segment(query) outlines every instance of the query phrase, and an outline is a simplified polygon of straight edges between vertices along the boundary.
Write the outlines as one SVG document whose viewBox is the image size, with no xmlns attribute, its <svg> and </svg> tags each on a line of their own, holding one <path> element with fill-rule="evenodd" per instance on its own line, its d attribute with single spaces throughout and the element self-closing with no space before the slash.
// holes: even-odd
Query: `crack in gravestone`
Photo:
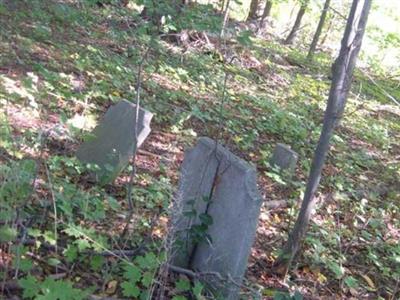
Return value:
<svg viewBox="0 0 400 300">
<path fill-rule="evenodd" d="M 256 170 L 246 162 L 239 158 L 211 139 L 203 137 L 199 139 L 197 145 L 186 153 L 182 167 L 179 187 L 176 200 L 173 207 L 172 226 L 172 234 L 177 242 L 186 242 L 187 252 L 179 251 L 179 247 L 173 247 L 171 257 L 172 265 L 195 270 L 201 272 L 216 272 L 227 278 L 226 282 L 215 280 L 206 282 L 212 289 L 220 291 L 226 299 L 237 299 L 240 290 L 239 286 L 243 279 L 246 268 L 251 246 L 254 241 L 261 204 L 261 200 L 256 183 Z M 207 234 L 213 242 L 202 240 L 196 243 L 190 242 L 187 232 L 191 227 L 202 223 L 197 213 L 189 220 L 184 216 L 188 208 L 200 213 L 206 213 L 211 216 L 212 222 L 207 228 Z M 202 196 L 211 197 L 207 203 L 202 200 Z"/>
</svg>

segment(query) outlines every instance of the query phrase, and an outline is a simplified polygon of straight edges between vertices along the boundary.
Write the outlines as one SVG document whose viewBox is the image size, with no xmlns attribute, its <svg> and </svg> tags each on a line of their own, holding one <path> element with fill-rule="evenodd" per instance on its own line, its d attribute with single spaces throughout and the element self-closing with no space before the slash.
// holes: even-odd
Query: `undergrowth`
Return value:
<svg viewBox="0 0 400 300">
<path fill-rule="evenodd" d="M 85 299 L 93 294 L 145 299 L 157 284 L 158 270 L 166 258 L 162 244 L 167 232 L 168 210 L 177 182 L 179 164 L 185 147 L 202 135 L 219 138 L 236 154 L 252 162 L 258 167 L 261 190 L 266 191 L 266 200 L 287 199 L 289 206 L 285 211 L 262 211 L 268 216 L 259 223 L 269 233 L 257 235 L 256 253 L 267 253 L 267 265 L 272 263 L 295 217 L 321 127 L 330 81 L 330 57 L 320 53 L 312 66 L 305 63 L 305 53 L 270 40 L 249 37 L 244 45 L 239 38 L 230 40 L 230 49 L 238 58 L 228 66 L 216 54 L 204 48 L 181 44 L 168 38 L 149 36 L 148 28 L 142 31 L 140 14 L 133 8 L 110 6 L 101 9 L 89 1 L 0 1 L 0 134 L 0 244 L 1 291 L 7 296 L 17 294 L 26 299 Z M 288 281 L 291 288 L 322 297 L 334 293 L 359 297 L 385 297 L 393 294 L 400 277 L 399 145 L 400 131 L 399 116 L 384 108 L 393 104 L 382 89 L 399 100 L 398 82 L 377 78 L 373 81 L 358 73 L 343 120 L 335 136 L 322 181 L 319 206 L 302 253 Z M 145 150 L 154 154 L 139 153 L 139 168 L 133 193 L 135 215 L 127 237 L 121 238 L 127 208 L 125 183 L 130 170 L 125 170 L 113 186 L 99 187 L 87 181 L 85 169 L 74 157 L 75 148 L 108 107 L 121 99 L 133 100 L 135 96 L 136 70 L 142 54 L 150 42 L 152 46 L 144 70 L 141 105 L 155 114 L 152 132 Z M 295 179 L 288 180 L 268 171 L 268 159 L 276 142 L 288 143 L 301 156 Z M 206 30 L 216 33 L 221 20 L 209 6 L 199 6 L 162 30 Z M 181 276 L 175 283 L 167 283 L 166 292 L 172 299 L 204 299 L 205 292 L 202 284 Z M 258 267 L 256 255 L 248 276 L 267 298 L 282 288 L 268 280 L 268 268 Z M 228 75 L 227 96 L 221 111 L 221 93 L 226 71 Z M 263 245 L 266 237 L 280 242 Z"/>
</svg>

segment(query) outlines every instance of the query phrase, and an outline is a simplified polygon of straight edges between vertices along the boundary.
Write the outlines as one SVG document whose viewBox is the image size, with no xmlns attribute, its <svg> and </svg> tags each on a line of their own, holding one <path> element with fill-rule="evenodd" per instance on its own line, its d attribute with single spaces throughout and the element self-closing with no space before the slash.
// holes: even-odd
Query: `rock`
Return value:
<svg viewBox="0 0 400 300">
<path fill-rule="evenodd" d="M 227 281 L 221 281 L 215 276 L 208 277 L 205 283 L 215 291 L 221 292 L 224 299 L 238 299 L 240 290 L 237 284 L 241 284 L 247 265 L 248 258 L 255 236 L 261 204 L 261 197 L 257 189 L 255 168 L 233 154 L 220 145 L 216 146 L 215 141 L 202 136 L 194 148 L 187 152 L 181 170 L 180 184 L 174 209 L 173 224 L 177 244 L 184 247 L 186 251 L 174 247 L 172 258 L 172 263 L 178 266 L 201 272 L 217 272 Z M 200 241 L 193 240 L 192 228 L 204 230 L 204 238 Z M 191 212 L 193 207 L 197 215 L 195 216 Z"/>
<path fill-rule="evenodd" d="M 97 182 L 104 184 L 112 182 L 118 175 L 128 164 L 130 159 L 133 154 L 136 142 L 135 135 L 136 105 L 125 100 L 123 100 L 109 108 L 104 117 L 97 127 L 92 131 L 92 138 L 82 144 L 77 151 L 76 155 L 81 162 L 97 165 L 99 170 L 93 171 L 92 175 Z M 137 146 L 140 147 L 150 132 L 150 124 L 153 114 L 141 108 L 140 107 L 139 112 L 138 132 L 137 137 L 138 141 Z"/>
</svg>

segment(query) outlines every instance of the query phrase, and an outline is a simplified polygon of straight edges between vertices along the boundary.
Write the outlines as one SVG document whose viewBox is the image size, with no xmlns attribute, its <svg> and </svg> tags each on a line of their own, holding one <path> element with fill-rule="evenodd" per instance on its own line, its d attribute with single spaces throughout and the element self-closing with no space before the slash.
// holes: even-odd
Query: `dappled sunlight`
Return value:
<svg viewBox="0 0 400 300">
<path fill-rule="evenodd" d="M 255 241 L 251 251 L 243 289 L 253 288 L 259 291 L 264 299 L 272 299 L 282 290 L 288 293 L 301 292 L 305 299 L 396 298 L 399 292 L 392 289 L 398 282 L 400 223 L 400 167 L 400 107 L 394 102 L 400 98 L 398 78 L 376 70 L 369 64 L 355 75 L 345 111 L 333 138 L 316 197 L 317 204 L 303 248 L 285 279 L 273 273 L 273 266 L 297 217 L 321 128 L 331 82 L 332 49 L 330 44 L 320 45 L 313 62 L 307 61 L 305 48 L 320 9 L 313 4 L 296 45 L 282 45 L 280 36 L 293 20 L 297 7 L 293 1 L 278 4 L 269 22 L 268 36 L 245 31 L 250 37 L 235 35 L 252 26 L 230 20 L 229 39 L 219 40 L 220 18 L 218 11 L 194 1 L 183 10 L 184 17 L 177 22 L 167 16 L 159 20 L 156 34 L 150 35 L 152 22 L 132 0 L 126 6 L 120 1 L 57 0 L 7 1 L 0 2 L 0 269 L 7 267 L 3 294 L 19 297 L 31 287 L 44 287 L 49 277 L 67 291 L 88 292 L 93 299 L 130 297 L 162 282 L 165 286 L 155 288 L 155 292 L 165 293 L 167 299 L 192 299 L 197 278 L 171 272 L 157 273 L 167 250 L 173 204 L 177 201 L 185 153 L 202 136 L 208 136 L 254 166 L 262 203 Z M 101 123 L 108 109 L 123 99 L 136 103 L 138 83 L 140 90 L 140 107 L 154 114 L 150 134 L 114 181 L 102 185 L 93 179 L 93 170 L 75 157 L 80 144 L 91 137 L 90 132 Z M 283 173 L 272 167 L 270 159 L 276 143 L 285 143 L 300 156 L 292 174 Z M 250 1 L 244 1 L 243 6 L 236 2 L 232 15 L 246 15 Z M 329 29 L 333 33 L 327 43 L 341 35 L 342 23 Z M 138 68 L 149 45 L 141 75 L 138 79 Z M 188 25 L 186 40 L 176 28 Z M 42 296 L 46 290 L 28 290 Z M 377 42 L 368 38 L 367 44 Z"/>
<path fill-rule="evenodd" d="M 37 107 L 37 104 L 35 100 L 35 96 L 34 95 L 37 91 L 36 87 L 34 85 L 32 88 L 28 88 L 23 85 L 23 83 L 18 80 L 14 80 L 11 78 L 2 75 L 0 78 L 2 87 L 3 87 L 8 94 L 15 94 L 22 98 L 29 100 L 29 105 L 33 107 L 33 108 Z M 34 84 L 37 84 L 37 76 L 31 73 L 31 76 L 28 77 L 29 79 L 30 77 Z"/>
</svg>

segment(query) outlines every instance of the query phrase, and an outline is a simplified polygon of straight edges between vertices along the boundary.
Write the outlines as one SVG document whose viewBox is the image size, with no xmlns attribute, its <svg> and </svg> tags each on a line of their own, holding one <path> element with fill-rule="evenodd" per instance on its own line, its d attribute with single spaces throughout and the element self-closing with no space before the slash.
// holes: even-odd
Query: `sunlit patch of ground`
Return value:
<svg viewBox="0 0 400 300">
<path fill-rule="evenodd" d="M 395 175 L 385 179 L 383 165 L 397 165 L 400 158 L 399 134 L 396 119 L 400 114 L 397 107 L 388 104 L 359 107 L 359 101 L 350 102 L 352 110 L 347 114 L 348 122 L 339 131 L 344 143 L 333 145 L 330 157 L 323 173 L 329 184 L 322 186 L 318 194 L 318 210 L 311 225 L 310 237 L 321 242 L 324 248 L 319 258 L 331 255 L 341 247 L 351 260 L 342 262 L 347 273 L 355 277 L 362 283 L 357 291 L 349 289 L 329 271 L 325 260 L 313 265 L 315 250 L 312 244 L 306 244 L 304 254 L 300 256 L 286 282 L 271 273 L 271 267 L 293 224 L 302 196 L 301 190 L 308 175 L 303 166 L 309 164 L 317 137 L 315 129 L 310 129 L 308 142 L 298 147 L 303 151 L 295 176 L 295 182 L 283 184 L 272 179 L 265 157 L 276 142 L 280 142 L 293 127 L 292 121 L 303 118 L 303 122 L 322 120 L 328 84 L 327 74 L 312 75 L 300 62 L 269 50 L 259 52 L 257 56 L 235 44 L 230 46 L 241 59 L 233 63 L 237 70 L 230 70 L 227 87 L 232 98 L 224 106 L 224 118 L 220 118 L 219 109 L 221 101 L 223 66 L 218 62 L 206 61 L 208 65 L 193 65 L 212 81 L 192 79 L 185 66 L 193 60 L 188 53 L 183 64 L 168 61 L 170 52 L 178 56 L 184 52 L 181 45 L 171 45 L 162 62 L 170 63 L 170 73 L 159 71 L 144 75 L 143 90 L 145 107 L 158 108 L 152 131 L 139 151 L 136 159 L 137 173 L 134 184 L 135 210 L 129 226 L 128 238 L 142 245 L 143 240 L 161 242 L 166 236 L 169 221 L 161 204 L 139 192 L 165 184 L 174 192 L 178 184 L 180 166 L 186 149 L 195 143 L 197 136 L 206 135 L 219 140 L 237 155 L 255 164 L 258 170 L 258 184 L 264 202 L 246 276 L 250 283 L 262 285 L 265 298 L 271 298 L 275 290 L 298 289 L 310 299 L 361 298 L 373 295 L 365 288 L 369 283 L 361 275 L 372 277 L 366 260 L 367 251 L 386 245 L 394 245 L 400 237 L 396 211 L 392 215 L 386 212 L 383 219 L 382 241 L 367 241 L 360 233 L 377 235 L 370 222 L 381 217 L 379 210 L 398 189 Z M 93 127 L 110 105 L 126 94 L 132 99 L 137 66 L 130 56 L 127 45 L 141 48 L 129 37 L 123 44 L 112 35 L 114 29 L 131 31 L 130 23 L 122 22 L 120 18 L 103 18 L 90 29 L 71 23 L 71 30 L 58 35 L 55 27 L 50 29 L 50 44 L 26 38 L 37 25 L 27 22 L 21 28 L 21 32 L 16 44 L 0 42 L 0 49 L 9 54 L 0 67 L 0 100 L 14 139 L 24 137 L 26 133 L 47 133 L 43 146 L 35 147 L 28 143 L 21 146 L 19 157 L 41 159 L 32 202 L 38 207 L 44 203 L 51 208 L 52 192 L 45 166 L 56 155 L 72 158 L 81 140 L 79 134 L 70 136 L 69 124 L 84 130 Z M 125 227 L 128 213 L 127 188 L 130 173 L 126 169 L 113 184 L 101 188 L 107 195 L 116 198 L 121 207 L 120 211 L 108 213 L 106 222 L 81 222 L 110 238 L 112 247 L 122 247 L 118 238 Z M 390 122 L 390 149 L 383 149 L 378 140 L 364 138 L 362 129 L 356 132 L 352 128 L 355 122 L 367 128 L 377 120 Z M 361 156 L 361 167 L 350 174 L 336 160 L 350 159 L 353 154 L 362 151 L 379 163 L 370 167 L 362 165 L 367 159 Z M 105 287 L 109 284 L 100 275 L 77 266 L 70 277 L 80 277 L 82 286 L 85 281 Z M 70 179 L 76 188 L 90 193 L 99 194 L 96 185 L 83 173 Z M 49 89 L 47 77 L 31 68 L 36 61 L 47 71 L 52 70 L 58 75 Z M 281 127 L 271 128 L 267 118 L 275 114 L 296 116 L 288 121 L 283 118 L 274 120 L 283 122 Z M 7 150 L 0 149 L 0 162 L 18 161 Z M 67 172 L 67 167 L 51 174 L 53 180 L 65 179 Z M 9 264 L 10 256 L 8 251 L 0 251 L 0 264 Z M 242 140 L 255 130 L 257 134 L 245 149 Z M 380 282 L 378 273 L 373 284 L 389 285 L 386 279 Z M 192 45 L 192 50 L 201 57 L 203 50 Z M 147 65 L 159 63 L 154 53 Z M 340 190 L 351 181 L 353 190 Z M 332 236 L 341 227 L 344 236 Z M 159 99 L 161 92 L 170 92 L 166 98 Z M 123 68 L 132 69 L 131 73 L 122 73 Z M 266 127 L 254 126 L 262 120 Z M 47 216 L 52 220 L 51 209 L 47 209 Z M 118 260 L 113 257 L 107 261 L 111 264 Z M 218 72 L 218 76 L 209 70 L 214 67 Z M 303 109 L 308 106 L 312 109 L 311 113 Z M 335 179 L 342 179 L 337 187 Z M 170 179 L 167 183 L 156 180 Z"/>
</svg>

